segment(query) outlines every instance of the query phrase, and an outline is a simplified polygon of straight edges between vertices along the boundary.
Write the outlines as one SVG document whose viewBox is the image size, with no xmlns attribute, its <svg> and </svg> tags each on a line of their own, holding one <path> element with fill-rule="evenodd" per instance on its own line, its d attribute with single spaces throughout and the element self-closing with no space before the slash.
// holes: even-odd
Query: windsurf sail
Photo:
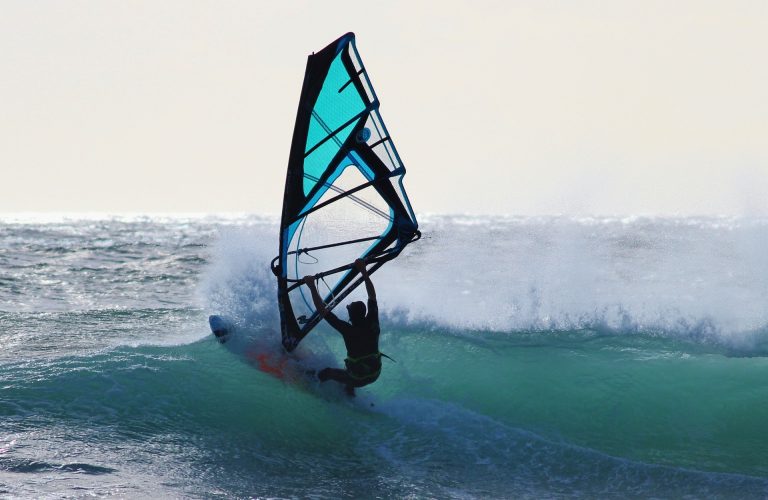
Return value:
<svg viewBox="0 0 768 500">
<path fill-rule="evenodd" d="M 309 290 L 300 281 L 304 275 L 315 275 L 322 280 L 318 288 L 330 310 L 337 305 L 363 281 L 352 265 L 357 257 L 366 260 L 370 274 L 399 254 L 407 244 L 419 238 L 418 224 L 403 186 L 404 167 L 378 110 L 379 102 L 355 45 L 355 34 L 348 33 L 308 58 L 292 141 L 287 172 L 280 230 L 279 255 L 273 259 L 271 267 L 278 280 L 278 299 L 281 319 L 282 343 L 291 352 L 321 319 L 314 308 Z"/>
</svg>

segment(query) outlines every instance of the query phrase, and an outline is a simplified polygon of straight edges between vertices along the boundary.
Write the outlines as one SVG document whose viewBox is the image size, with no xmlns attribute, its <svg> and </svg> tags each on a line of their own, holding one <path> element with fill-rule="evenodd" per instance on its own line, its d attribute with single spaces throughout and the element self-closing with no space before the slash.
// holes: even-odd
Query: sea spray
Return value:
<svg viewBox="0 0 768 500">
<path fill-rule="evenodd" d="M 768 222 L 760 219 L 538 218 L 421 216 L 424 239 L 374 276 L 382 312 L 382 350 L 393 357 L 376 383 L 360 391 L 363 404 L 334 396 L 327 383 L 299 389 L 254 369 L 244 358 L 225 349 L 208 333 L 207 314 L 229 314 L 260 339 L 278 338 L 274 280 L 267 267 L 276 250 L 276 217 L 166 218 L 135 217 L 18 221 L 0 225 L 0 346 L 0 495 L 19 497 L 106 495 L 130 497 L 367 496 L 373 489 L 385 497 L 652 497 L 763 498 L 768 495 L 764 426 L 768 413 L 766 341 L 768 272 L 763 250 L 768 239 Z M 339 335 L 322 323 L 301 344 L 322 362 L 340 364 L 345 354 Z"/>
</svg>

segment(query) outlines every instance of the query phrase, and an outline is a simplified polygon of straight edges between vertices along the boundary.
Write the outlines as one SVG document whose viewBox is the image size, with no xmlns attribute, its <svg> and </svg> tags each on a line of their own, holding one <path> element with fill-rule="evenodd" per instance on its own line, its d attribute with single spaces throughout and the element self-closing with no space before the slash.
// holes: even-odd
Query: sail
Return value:
<svg viewBox="0 0 768 500">
<path fill-rule="evenodd" d="M 403 186 L 404 167 L 379 113 L 379 102 L 355 45 L 354 33 L 348 33 L 308 58 L 289 157 L 280 230 L 279 254 L 272 262 L 272 269 L 277 277 L 283 346 L 290 352 L 321 319 L 315 311 L 309 291 L 300 281 L 306 274 L 320 277 L 319 290 L 330 310 L 363 281 L 351 264 L 358 258 L 366 259 L 370 274 L 398 255 L 406 245 L 420 237 L 417 221 Z"/>
</svg>

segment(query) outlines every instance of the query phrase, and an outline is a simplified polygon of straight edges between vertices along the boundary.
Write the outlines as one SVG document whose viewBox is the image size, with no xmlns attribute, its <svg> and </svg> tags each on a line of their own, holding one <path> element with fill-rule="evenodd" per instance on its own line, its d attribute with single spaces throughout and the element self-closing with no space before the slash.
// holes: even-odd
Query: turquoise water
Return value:
<svg viewBox="0 0 768 500">
<path fill-rule="evenodd" d="M 768 388 L 767 310 L 758 303 L 768 286 L 768 273 L 754 244 L 767 240 L 768 225 L 761 221 L 500 219 L 490 222 L 469 218 L 425 217 L 425 239 L 412 253 L 375 276 L 382 312 L 382 350 L 397 361 L 386 361 L 381 379 L 351 402 L 333 385 L 290 385 L 254 369 L 240 351 L 216 343 L 207 328 L 206 315 L 219 312 L 238 318 L 245 340 L 276 338 L 272 277 L 263 263 L 271 257 L 274 219 L 253 217 L 240 219 L 120 219 L 6 223 L 1 226 L 0 326 L 0 495 L 11 497 L 210 497 L 619 498 L 763 498 L 768 496 Z M 299 347 L 307 365 L 339 363 L 344 354 L 338 336 L 322 325 Z M 504 262 L 493 275 L 477 269 L 472 241 L 482 232 L 495 236 L 482 250 Z"/>
</svg>

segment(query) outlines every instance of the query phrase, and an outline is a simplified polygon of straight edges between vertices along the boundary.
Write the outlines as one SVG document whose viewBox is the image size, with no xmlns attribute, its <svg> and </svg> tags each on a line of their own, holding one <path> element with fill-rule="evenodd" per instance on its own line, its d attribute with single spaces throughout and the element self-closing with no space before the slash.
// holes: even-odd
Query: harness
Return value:
<svg viewBox="0 0 768 500">
<path fill-rule="evenodd" d="M 380 360 L 382 356 L 395 362 L 396 361 L 387 355 L 380 352 L 377 352 L 355 358 L 349 357 L 345 358 L 345 363 L 349 375 L 354 379 L 362 381 L 367 380 L 376 380 L 381 372 L 381 365 Z M 375 368 L 366 361 L 374 360 L 377 366 Z"/>
</svg>

